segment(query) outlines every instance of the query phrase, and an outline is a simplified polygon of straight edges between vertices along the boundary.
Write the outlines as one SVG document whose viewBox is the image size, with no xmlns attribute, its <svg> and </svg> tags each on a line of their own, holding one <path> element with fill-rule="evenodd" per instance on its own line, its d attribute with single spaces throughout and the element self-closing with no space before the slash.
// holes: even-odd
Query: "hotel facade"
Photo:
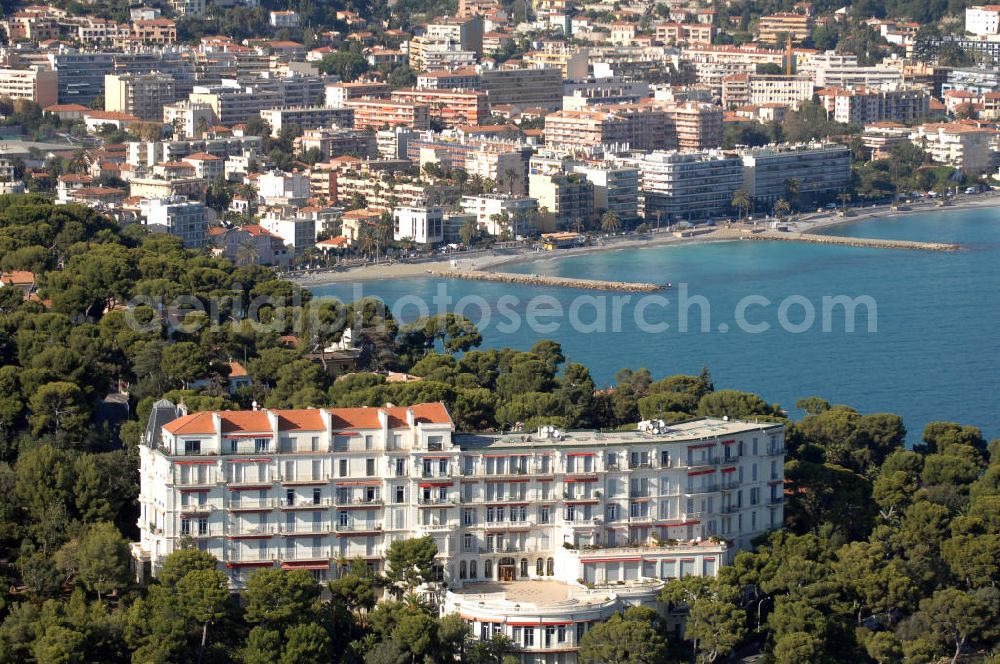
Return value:
<svg viewBox="0 0 1000 664">
<path fill-rule="evenodd" d="M 429 535 L 438 546 L 437 573 L 445 588 L 437 598 L 443 612 L 460 612 L 480 639 L 502 632 L 513 639 L 523 662 L 575 662 L 579 640 L 590 626 L 631 605 L 654 605 L 664 582 L 691 575 L 713 576 L 754 538 L 783 524 L 784 431 L 782 425 L 706 418 L 668 425 L 648 420 L 630 432 L 560 431 L 552 427 L 518 434 L 457 434 L 446 408 L 440 402 L 406 407 L 205 412 L 187 415 L 185 408 L 163 400 L 154 405 L 141 445 L 140 540 L 131 546 L 141 578 L 158 575 L 165 557 L 189 542 L 217 557 L 234 588 L 241 588 L 256 568 L 309 569 L 319 581 L 335 578 L 347 560 L 362 558 L 379 571 L 390 542 Z"/>
</svg>

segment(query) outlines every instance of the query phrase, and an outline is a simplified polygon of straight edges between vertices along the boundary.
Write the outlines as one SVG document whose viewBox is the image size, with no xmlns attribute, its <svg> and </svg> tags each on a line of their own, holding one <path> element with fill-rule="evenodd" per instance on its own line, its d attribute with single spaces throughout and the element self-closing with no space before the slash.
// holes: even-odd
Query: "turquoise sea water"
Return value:
<svg viewBox="0 0 1000 664">
<path fill-rule="evenodd" d="M 443 279 L 384 280 L 316 287 L 316 294 L 352 299 L 360 292 L 381 297 L 391 306 L 417 297 L 426 298 L 432 312 L 437 310 L 430 299 L 442 287 L 455 302 L 472 295 L 488 308 L 490 321 L 482 327 L 485 347 L 527 348 L 541 337 L 558 340 L 570 360 L 588 365 L 598 385 L 609 384 L 620 367 L 648 367 L 656 377 L 710 368 L 717 387 L 751 390 L 792 410 L 796 399 L 813 394 L 869 412 L 893 412 L 902 415 L 913 438 L 929 420 L 951 420 L 982 427 L 989 437 L 1000 434 L 1000 208 L 924 213 L 839 226 L 827 232 L 840 235 L 961 243 L 963 251 L 954 253 L 838 247 L 791 243 L 737 242 L 620 250 L 560 258 L 551 256 L 505 268 L 522 273 L 616 280 L 670 282 L 675 287 L 661 294 L 671 302 L 648 301 L 640 320 L 671 325 L 665 332 L 644 331 L 636 321 L 637 293 L 621 306 L 620 329 L 613 329 L 612 294 Z M 843 307 L 835 307 L 824 317 L 823 296 L 870 297 L 876 304 L 877 331 L 869 331 L 866 307 L 858 307 L 854 332 L 846 332 Z M 541 295 L 548 298 L 533 305 L 542 313 L 560 305 L 566 314 L 576 300 L 577 320 L 594 328 L 595 320 L 604 320 L 605 331 L 574 328 L 569 317 L 536 317 L 538 323 L 558 324 L 554 330 L 525 324 L 530 299 Z M 708 329 L 702 331 L 701 306 L 688 306 L 688 332 L 679 331 L 682 289 L 686 283 L 688 298 L 704 297 L 710 308 Z M 744 332 L 737 323 L 736 307 L 747 295 L 756 298 L 746 310 L 747 323 L 770 325 L 765 333 Z M 804 329 L 782 327 L 778 306 L 790 296 L 787 321 Z M 463 313 L 482 323 L 480 308 L 474 304 Z M 400 310 L 403 318 L 414 317 L 419 309 L 412 304 Z M 812 325 L 803 324 L 807 306 L 817 317 Z M 603 302 L 608 315 L 597 317 L 594 311 Z M 825 317 L 831 330 L 822 330 Z M 510 324 L 518 316 L 521 326 Z"/>
</svg>

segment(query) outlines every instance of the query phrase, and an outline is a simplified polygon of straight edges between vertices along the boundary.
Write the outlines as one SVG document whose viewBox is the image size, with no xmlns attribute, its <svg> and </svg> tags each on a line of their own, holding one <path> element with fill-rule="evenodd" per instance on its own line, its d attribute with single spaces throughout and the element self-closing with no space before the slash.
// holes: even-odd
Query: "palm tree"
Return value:
<svg viewBox="0 0 1000 664">
<path fill-rule="evenodd" d="M 787 201 L 779 197 L 774 206 L 774 215 L 778 218 L 779 222 L 784 220 L 784 217 L 790 213 L 791 207 Z"/>
<path fill-rule="evenodd" d="M 841 201 L 842 211 L 846 213 L 847 204 L 851 201 L 851 194 L 847 192 L 843 192 L 838 195 L 838 199 Z"/>
<path fill-rule="evenodd" d="M 238 245 L 236 255 L 236 261 L 238 265 L 249 265 L 254 264 L 260 259 L 260 252 L 257 245 L 255 237 L 247 233 L 247 236 Z"/>
<path fill-rule="evenodd" d="M 734 192 L 731 202 L 732 207 L 733 207 L 740 211 L 741 218 L 745 218 L 752 205 L 752 200 L 748 192 L 745 189 L 741 188 Z"/>
<path fill-rule="evenodd" d="M 370 228 L 366 226 L 362 226 L 359 232 L 357 239 L 358 248 L 364 256 L 371 256 L 373 250 L 377 250 L 377 242 Z"/>
<path fill-rule="evenodd" d="M 601 220 L 601 229 L 607 233 L 613 234 L 617 232 L 621 229 L 622 225 L 620 218 L 614 211 L 609 210 L 603 214 Z"/>
<path fill-rule="evenodd" d="M 799 179 L 794 177 L 785 180 L 784 186 L 785 188 L 785 198 L 790 204 L 794 204 L 801 188 Z"/>
<path fill-rule="evenodd" d="M 459 234 L 464 244 L 470 247 L 479 234 L 479 228 L 477 222 L 473 219 L 467 219 L 459 229 Z"/>
</svg>

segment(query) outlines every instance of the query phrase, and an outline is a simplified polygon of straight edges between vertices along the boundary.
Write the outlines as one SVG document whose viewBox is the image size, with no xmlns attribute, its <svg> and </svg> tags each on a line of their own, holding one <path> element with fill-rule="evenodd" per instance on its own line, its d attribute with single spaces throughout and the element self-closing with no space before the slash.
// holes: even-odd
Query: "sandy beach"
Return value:
<svg viewBox="0 0 1000 664">
<path fill-rule="evenodd" d="M 699 227 L 700 234 L 688 237 L 679 237 L 663 229 L 642 236 L 628 235 L 598 238 L 596 244 L 553 252 L 520 248 L 462 252 L 451 255 L 397 262 L 387 262 L 330 270 L 318 270 L 305 273 L 289 274 L 285 277 L 305 287 L 327 284 L 391 278 L 409 278 L 459 270 L 486 270 L 503 265 L 553 257 L 564 257 L 599 251 L 606 251 L 655 246 L 735 241 L 739 233 L 726 226 L 706 232 Z M 785 220 L 788 230 L 797 233 L 809 233 L 835 225 L 856 223 L 877 218 L 883 218 L 936 211 L 945 212 L 997 205 L 1000 193 L 992 191 L 974 195 L 961 195 L 946 206 L 940 206 L 933 201 L 915 203 L 902 210 L 891 210 L 889 206 L 858 207 L 850 208 L 851 216 L 843 217 L 835 211 L 805 213 Z M 774 219 L 757 218 L 764 226 Z"/>
</svg>

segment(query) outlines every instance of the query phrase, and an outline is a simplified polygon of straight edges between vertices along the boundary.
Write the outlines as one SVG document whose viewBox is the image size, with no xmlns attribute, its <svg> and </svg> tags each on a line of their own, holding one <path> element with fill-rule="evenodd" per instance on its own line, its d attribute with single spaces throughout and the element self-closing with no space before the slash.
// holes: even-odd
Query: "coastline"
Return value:
<svg viewBox="0 0 1000 664">
<path fill-rule="evenodd" d="M 646 247 L 739 241 L 731 229 L 721 228 L 689 237 L 678 237 L 666 231 L 654 232 L 644 236 L 599 237 L 598 244 L 581 247 L 552 251 L 516 249 L 511 251 L 503 249 L 464 253 L 424 260 L 363 265 L 339 270 L 324 270 L 286 276 L 289 280 L 304 287 L 392 278 L 441 277 L 449 272 L 483 271 L 502 266 L 547 258 L 559 258 L 603 251 L 613 251 Z M 867 221 L 937 211 L 946 212 L 987 207 L 1000 203 L 1000 192 L 991 191 L 971 196 L 964 195 L 947 206 L 939 206 L 932 202 L 912 204 L 905 210 L 892 210 L 887 206 L 876 206 L 869 208 L 851 208 L 853 215 L 843 218 L 834 211 L 806 213 L 784 223 L 791 233 L 814 233 L 823 229 Z"/>
</svg>

